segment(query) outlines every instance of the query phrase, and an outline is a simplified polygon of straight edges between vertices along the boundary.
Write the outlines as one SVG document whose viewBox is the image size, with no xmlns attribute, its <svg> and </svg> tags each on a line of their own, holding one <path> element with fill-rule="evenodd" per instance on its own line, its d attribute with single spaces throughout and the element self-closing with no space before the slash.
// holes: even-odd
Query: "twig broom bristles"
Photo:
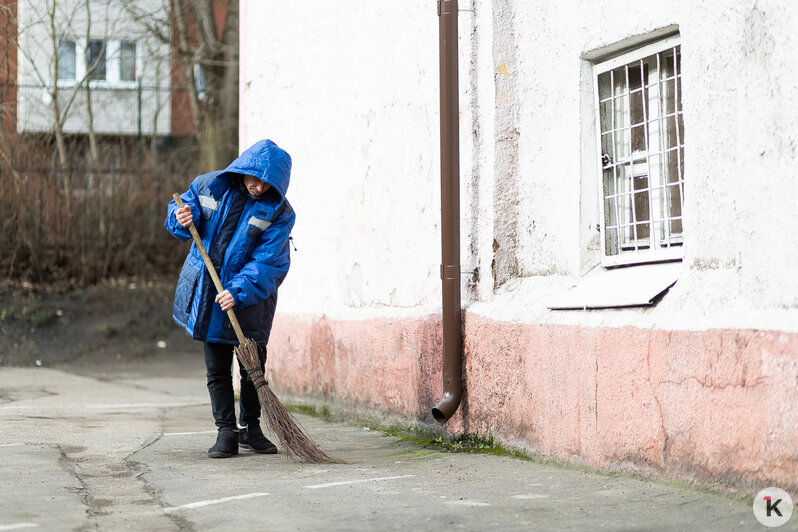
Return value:
<svg viewBox="0 0 798 532">
<path fill-rule="evenodd" d="M 245 337 L 236 317 L 233 309 L 228 309 L 227 314 L 234 329 L 239 343 L 235 348 L 235 353 L 248 378 L 256 388 L 263 416 L 270 431 L 275 437 L 289 459 L 296 461 L 305 461 L 313 463 L 343 463 L 330 457 L 306 434 L 292 414 L 285 409 L 269 387 L 261 368 L 255 342 Z M 222 293 L 223 289 L 217 273 L 210 259 L 193 222 L 189 229 L 208 269 L 217 291 Z M 179 208 L 184 205 L 179 195 L 175 193 L 173 197 Z"/>
<path fill-rule="evenodd" d="M 250 339 L 246 338 L 235 349 L 236 354 L 249 379 L 256 388 L 263 416 L 269 429 L 276 437 L 288 458 L 294 461 L 305 461 L 313 463 L 344 463 L 327 455 L 304 431 L 292 414 L 286 410 L 279 400 L 270 389 L 260 368 L 257 350 L 257 345 Z"/>
</svg>

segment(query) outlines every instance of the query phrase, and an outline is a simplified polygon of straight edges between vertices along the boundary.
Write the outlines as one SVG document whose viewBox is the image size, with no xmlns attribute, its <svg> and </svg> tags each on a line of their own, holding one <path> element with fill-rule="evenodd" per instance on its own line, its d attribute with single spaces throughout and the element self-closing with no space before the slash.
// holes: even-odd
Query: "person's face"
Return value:
<svg viewBox="0 0 798 532">
<path fill-rule="evenodd" d="M 269 189 L 270 185 L 253 176 L 249 175 L 244 175 L 244 184 L 248 191 L 252 196 L 259 197 Z"/>
</svg>

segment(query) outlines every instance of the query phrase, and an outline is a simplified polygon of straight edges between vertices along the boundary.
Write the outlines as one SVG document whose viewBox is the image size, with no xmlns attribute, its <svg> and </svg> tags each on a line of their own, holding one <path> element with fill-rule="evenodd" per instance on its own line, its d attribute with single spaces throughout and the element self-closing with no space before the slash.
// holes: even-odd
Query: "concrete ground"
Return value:
<svg viewBox="0 0 798 532">
<path fill-rule="evenodd" d="M 753 517 L 750 502 L 687 487 L 620 476 L 603 475 L 505 457 L 445 452 L 394 438 L 362 426 L 297 416 L 310 434 L 330 454 L 350 463 L 343 465 L 292 464 L 282 455 L 259 455 L 246 451 L 230 459 L 208 459 L 206 450 L 216 439 L 199 355 L 161 356 L 136 365 L 97 364 L 59 369 L 0 367 L 0 530 L 231 530 L 236 529 L 282 531 L 307 530 L 736 530 L 764 529 Z M 781 528 L 795 530 L 798 518 Z"/>
</svg>

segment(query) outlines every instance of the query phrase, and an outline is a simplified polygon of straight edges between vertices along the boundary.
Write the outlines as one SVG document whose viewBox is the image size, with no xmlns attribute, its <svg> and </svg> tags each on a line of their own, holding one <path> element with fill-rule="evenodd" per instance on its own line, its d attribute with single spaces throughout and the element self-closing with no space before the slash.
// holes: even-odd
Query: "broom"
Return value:
<svg viewBox="0 0 798 532">
<path fill-rule="evenodd" d="M 288 412 L 270 389 L 260 366 L 256 342 L 245 337 L 232 308 L 227 310 L 227 315 L 236 334 L 239 344 L 234 350 L 240 365 L 245 369 L 248 378 L 256 388 L 263 415 L 270 430 L 280 444 L 288 458 L 294 461 L 304 461 L 312 463 L 344 463 L 339 460 L 330 457 L 307 435 L 292 414 Z M 217 291 L 222 293 L 223 287 L 195 226 L 191 222 L 189 229 L 206 265 Z M 175 193 L 172 197 L 180 208 L 184 205 L 179 195 Z"/>
</svg>

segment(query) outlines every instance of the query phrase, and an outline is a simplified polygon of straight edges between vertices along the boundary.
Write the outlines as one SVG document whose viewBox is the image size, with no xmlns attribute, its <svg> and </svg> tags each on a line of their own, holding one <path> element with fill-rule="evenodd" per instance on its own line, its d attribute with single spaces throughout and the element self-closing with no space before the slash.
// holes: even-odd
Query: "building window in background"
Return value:
<svg viewBox="0 0 798 532">
<path fill-rule="evenodd" d="M 681 258 L 683 240 L 682 211 L 684 192 L 684 129 L 682 102 L 680 39 L 678 35 L 642 47 L 594 65 L 597 108 L 597 132 L 599 137 L 602 221 L 601 229 L 603 246 L 602 263 L 606 266 L 676 259 Z"/>
<path fill-rule="evenodd" d="M 101 39 L 89 39 L 86 51 L 87 77 L 90 80 L 106 80 L 106 52 L 105 41 Z"/>
<path fill-rule="evenodd" d="M 120 72 L 119 77 L 120 81 L 136 81 L 136 41 L 121 40 L 119 44 L 119 56 Z"/>
<path fill-rule="evenodd" d="M 57 80 L 62 81 L 74 81 L 76 78 L 76 43 L 74 39 L 58 38 L 57 47 L 58 61 L 57 76 Z"/>
</svg>

